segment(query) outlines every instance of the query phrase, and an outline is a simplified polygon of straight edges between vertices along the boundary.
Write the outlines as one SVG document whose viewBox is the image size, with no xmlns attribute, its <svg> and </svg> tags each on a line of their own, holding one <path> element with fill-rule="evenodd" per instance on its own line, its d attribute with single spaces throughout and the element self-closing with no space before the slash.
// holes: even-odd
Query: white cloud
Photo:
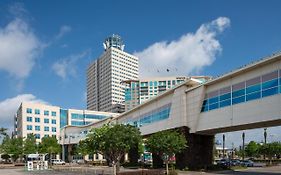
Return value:
<svg viewBox="0 0 281 175">
<path fill-rule="evenodd" d="M 174 40 L 170 42 L 164 41 L 155 43 L 150 46 L 142 51 L 133 54 L 139 57 L 140 67 L 140 76 L 144 77 L 151 76 L 158 76 L 156 75 L 164 76 L 173 74 L 174 75 L 185 75 L 196 72 L 197 73 L 204 67 L 212 64 L 216 58 L 217 54 L 218 54 L 223 50 L 218 40 L 216 39 L 217 35 L 224 31 L 228 27 L 230 26 L 230 19 L 224 17 L 220 17 L 215 20 L 210 22 L 211 23 L 202 24 L 199 28 L 195 33 L 188 33 L 182 36 L 178 40 Z"/>
<path fill-rule="evenodd" d="M 46 101 L 39 99 L 35 96 L 31 94 L 22 94 L 12 98 L 8 98 L 2 101 L 0 101 L 0 127 L 10 128 L 9 129 L 11 132 L 13 128 L 13 126 L 14 116 L 17 110 L 21 103 L 22 102 L 30 102 L 39 103 L 48 104 Z"/>
<path fill-rule="evenodd" d="M 66 34 L 70 32 L 72 29 L 71 27 L 67 25 L 64 25 L 60 27 L 60 29 L 59 33 L 55 36 L 55 40 L 57 40 L 61 38 Z"/>
<path fill-rule="evenodd" d="M 23 20 L 19 18 L 16 18 L 4 27 L 0 28 L 0 70 L 6 71 L 12 76 L 19 79 L 23 79 L 27 77 L 30 73 L 35 63 L 37 57 L 41 50 L 41 43 L 28 24 Z"/>
<path fill-rule="evenodd" d="M 59 60 L 53 64 L 52 68 L 58 76 L 59 76 L 64 79 L 65 79 L 69 76 L 75 77 L 77 74 L 77 62 L 81 59 L 88 55 L 89 54 L 89 50 L 86 50 L 81 53 L 73 55 L 68 56 Z"/>
</svg>

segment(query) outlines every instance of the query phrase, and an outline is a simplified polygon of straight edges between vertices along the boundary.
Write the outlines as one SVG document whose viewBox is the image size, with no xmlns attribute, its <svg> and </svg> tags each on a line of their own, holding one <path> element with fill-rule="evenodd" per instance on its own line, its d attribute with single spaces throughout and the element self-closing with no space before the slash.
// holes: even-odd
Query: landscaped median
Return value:
<svg viewBox="0 0 281 175">
<path fill-rule="evenodd" d="M 95 174 L 108 175 L 112 175 L 113 171 L 114 170 L 110 167 L 95 167 L 79 166 L 52 166 L 52 169 L 56 171 L 67 172 L 73 172 L 89 174 Z"/>
</svg>

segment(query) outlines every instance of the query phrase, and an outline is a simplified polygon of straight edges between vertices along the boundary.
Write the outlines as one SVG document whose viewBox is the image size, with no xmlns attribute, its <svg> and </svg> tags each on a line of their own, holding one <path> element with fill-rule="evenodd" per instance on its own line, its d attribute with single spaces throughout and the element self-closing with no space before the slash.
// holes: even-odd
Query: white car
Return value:
<svg viewBox="0 0 281 175">
<path fill-rule="evenodd" d="M 65 161 L 64 161 L 60 159 L 52 159 L 51 162 L 53 165 L 65 165 Z"/>
</svg>

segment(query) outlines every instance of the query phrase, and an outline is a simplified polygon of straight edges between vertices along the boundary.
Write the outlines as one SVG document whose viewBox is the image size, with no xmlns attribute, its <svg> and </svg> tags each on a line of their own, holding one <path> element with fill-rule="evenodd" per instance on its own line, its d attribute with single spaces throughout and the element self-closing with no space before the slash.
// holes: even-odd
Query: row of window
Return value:
<svg viewBox="0 0 281 175">
<path fill-rule="evenodd" d="M 32 109 L 31 108 L 27 108 L 26 111 L 26 113 L 31 114 L 32 114 Z M 34 112 L 34 114 L 38 114 L 39 115 L 40 114 L 40 110 L 39 109 L 35 109 Z M 44 112 L 44 116 L 49 116 L 49 111 L 45 110 L 44 110 L 43 114 Z M 56 112 L 55 111 L 51 111 L 51 116 L 56 116 Z"/>
<path fill-rule="evenodd" d="M 31 125 L 27 125 L 27 130 L 33 130 L 33 126 Z M 35 126 L 35 131 L 40 131 L 41 129 L 41 127 L 39 126 Z M 44 131 L 49 131 L 50 127 L 46 126 L 44 126 Z M 56 132 L 56 127 L 51 127 L 52 132 Z"/>
<path fill-rule="evenodd" d="M 108 117 L 108 116 L 101 115 L 89 114 L 80 114 L 72 113 L 71 115 L 71 119 L 76 119 L 80 120 L 89 119 L 104 119 Z"/>
<path fill-rule="evenodd" d="M 32 122 L 33 120 L 33 118 L 28 116 L 26 119 L 27 122 Z M 40 118 L 36 117 L 35 116 L 35 121 L 36 123 L 40 123 Z M 48 123 L 46 124 L 50 123 L 50 120 L 46 118 L 44 118 L 44 123 Z M 52 124 L 56 124 L 56 120 L 54 119 L 52 119 L 51 122 Z"/>
<path fill-rule="evenodd" d="M 40 139 L 41 138 L 40 134 L 37 133 L 35 134 L 34 135 L 36 139 Z M 44 137 L 49 137 L 49 135 L 47 134 L 45 134 Z M 52 135 L 52 137 L 56 137 L 56 135 Z"/>
<path fill-rule="evenodd" d="M 138 127 L 139 127 L 156 122 L 163 120 L 170 118 L 169 117 L 171 106 L 171 104 L 169 104 L 162 107 L 152 111 L 146 114 L 145 114 L 138 118 L 133 120 L 129 120 L 125 123 Z"/>
<path fill-rule="evenodd" d="M 245 102 L 262 98 L 280 93 L 281 93 L 281 80 L 278 69 L 277 71 L 272 72 L 261 76 L 250 79 L 246 81 L 235 84 L 231 86 L 225 87 L 215 91 L 213 91 L 207 94 L 202 106 L 201 112 L 204 112 L 216 109 Z"/>
</svg>

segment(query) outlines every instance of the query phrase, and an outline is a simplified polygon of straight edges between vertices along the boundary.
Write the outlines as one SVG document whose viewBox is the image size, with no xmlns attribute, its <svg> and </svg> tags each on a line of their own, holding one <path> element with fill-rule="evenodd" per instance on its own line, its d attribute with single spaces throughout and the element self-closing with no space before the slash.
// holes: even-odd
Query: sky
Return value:
<svg viewBox="0 0 281 175">
<path fill-rule="evenodd" d="M 118 33 L 123 39 L 125 44 L 125 51 L 139 57 L 141 77 L 153 76 L 192 75 L 206 75 L 215 76 L 220 75 L 281 50 L 281 14 L 279 9 L 281 1 L 275 0 L 268 1 L 256 0 L 231 0 L 227 1 L 219 0 L 214 1 L 194 0 L 187 1 L 179 0 L 131 1 L 127 0 L 117 1 L 110 0 L 104 1 L 95 1 L 87 0 L 79 1 L 69 0 L 53 1 L 41 0 L 15 1 L 1 0 L 0 5 L 0 126 L 12 128 L 13 115 L 16 111 L 21 101 L 32 101 L 69 108 L 86 109 L 86 70 L 88 65 L 103 53 L 102 43 L 107 36 Z M 256 139 L 262 140 L 262 129 L 247 131 L 246 140 Z M 228 144 L 232 142 L 238 143 L 242 131 L 233 133 L 228 133 L 227 138 Z M 280 127 L 269 129 L 273 139 L 281 140 Z M 218 134 L 217 139 L 222 137 Z M 172 71 L 167 72 L 167 68 Z"/>
</svg>

